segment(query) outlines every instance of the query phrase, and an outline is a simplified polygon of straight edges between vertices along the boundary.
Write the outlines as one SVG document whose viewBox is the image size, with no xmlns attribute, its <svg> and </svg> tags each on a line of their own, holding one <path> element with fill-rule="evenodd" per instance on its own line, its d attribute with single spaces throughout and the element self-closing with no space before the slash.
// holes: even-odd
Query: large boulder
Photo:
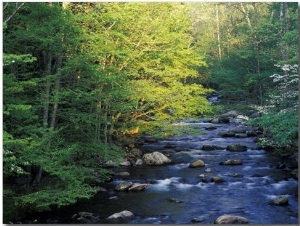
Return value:
<svg viewBox="0 0 300 226">
<path fill-rule="evenodd" d="M 225 160 L 227 161 L 220 162 L 220 165 L 242 165 L 243 163 L 242 159 L 228 159 L 230 160 Z"/>
<path fill-rule="evenodd" d="M 152 152 L 154 153 L 150 153 L 144 154 L 143 158 L 143 162 L 148 165 L 160 165 L 164 164 L 171 163 L 171 160 L 163 154 L 159 152 Z"/>
<path fill-rule="evenodd" d="M 107 219 L 121 219 L 119 218 L 125 219 L 129 219 L 134 217 L 134 214 L 131 212 L 127 210 L 124 210 L 124 211 L 117 213 L 114 214 L 108 217 Z"/>
<path fill-rule="evenodd" d="M 269 202 L 270 205 L 288 205 L 288 197 L 286 196 L 277 196 L 277 197 L 270 201 Z"/>
<path fill-rule="evenodd" d="M 189 167 L 191 168 L 204 167 L 205 165 L 204 161 L 200 159 L 192 163 L 190 163 Z"/>
<path fill-rule="evenodd" d="M 240 152 L 247 151 L 247 147 L 239 144 L 235 144 L 233 145 L 228 145 L 226 149 L 227 150 L 233 152 Z"/>
<path fill-rule="evenodd" d="M 128 181 L 125 181 L 120 183 L 115 187 L 116 192 L 117 191 L 126 191 L 131 187 L 133 183 Z"/>
<path fill-rule="evenodd" d="M 243 217 L 232 215 L 223 215 L 219 217 L 215 220 L 216 225 L 217 224 L 247 224 L 249 223 L 247 219 Z"/>
</svg>

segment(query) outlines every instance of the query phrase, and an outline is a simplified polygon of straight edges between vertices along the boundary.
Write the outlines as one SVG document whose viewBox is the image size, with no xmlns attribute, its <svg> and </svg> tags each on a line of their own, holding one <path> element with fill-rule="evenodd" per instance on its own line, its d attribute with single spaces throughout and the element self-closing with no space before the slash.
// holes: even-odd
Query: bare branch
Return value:
<svg viewBox="0 0 300 226">
<path fill-rule="evenodd" d="M 15 11 L 9 16 L 5 19 L 4 23 L 7 23 L 17 12 L 25 3 L 26 2 L 23 3 L 17 7 Z"/>
</svg>

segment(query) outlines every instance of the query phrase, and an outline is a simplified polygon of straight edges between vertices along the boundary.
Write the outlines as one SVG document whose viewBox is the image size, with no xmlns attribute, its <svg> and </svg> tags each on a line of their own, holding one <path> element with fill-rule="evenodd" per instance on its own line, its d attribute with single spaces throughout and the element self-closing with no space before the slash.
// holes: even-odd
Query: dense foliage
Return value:
<svg viewBox="0 0 300 226">
<path fill-rule="evenodd" d="M 128 138 L 145 133 L 172 135 L 180 133 L 194 133 L 193 128 L 170 127 L 170 123 L 180 119 L 202 117 L 213 113 L 213 108 L 204 97 L 214 89 L 223 94 L 225 102 L 238 101 L 255 107 L 266 115 L 251 123 L 262 125 L 269 134 L 261 141 L 292 153 L 297 145 L 297 81 L 296 75 L 298 56 L 298 3 L 114 3 L 70 3 L 13 3 L 3 3 L 3 141 L 4 221 L 18 220 L 23 212 L 55 206 L 63 206 L 94 195 L 100 183 L 110 178 L 112 172 L 103 166 L 108 160 L 119 161 L 124 157 L 124 146 L 134 142 Z M 284 65 L 282 73 L 274 64 Z"/>
<path fill-rule="evenodd" d="M 271 91 L 267 100 L 268 105 L 259 107 L 260 111 L 264 112 L 264 116 L 250 121 L 249 124 L 254 125 L 259 125 L 263 127 L 265 131 L 264 136 L 259 139 L 261 145 L 266 148 L 270 147 L 275 150 L 276 153 L 283 156 L 287 155 L 288 156 L 298 151 L 298 65 L 290 65 L 286 64 L 281 67 L 282 72 L 279 74 L 274 74 L 270 76 L 273 80 L 274 84 L 273 90 Z M 276 65 L 276 67 L 280 67 L 280 65 Z"/>
</svg>

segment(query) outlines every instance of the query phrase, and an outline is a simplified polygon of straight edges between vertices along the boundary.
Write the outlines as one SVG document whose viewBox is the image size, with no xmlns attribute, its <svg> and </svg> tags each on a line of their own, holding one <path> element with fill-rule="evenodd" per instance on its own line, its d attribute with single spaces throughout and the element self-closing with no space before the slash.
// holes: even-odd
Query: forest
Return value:
<svg viewBox="0 0 300 226">
<path fill-rule="evenodd" d="M 20 219 L 25 212 L 45 209 L 52 205 L 63 206 L 74 203 L 78 200 L 92 197 L 97 191 L 97 184 L 110 179 L 111 171 L 103 166 L 110 160 L 116 161 L 126 154 L 126 147 L 132 144 L 140 135 L 152 133 L 175 121 L 191 118 L 212 117 L 223 109 L 253 109 L 262 116 L 247 122 L 252 125 L 258 125 L 264 128 L 264 135 L 259 141 L 261 145 L 278 155 L 288 156 L 295 154 L 298 149 L 298 2 L 274 2 L 182 3 L 84 2 L 23 3 L 3 2 L 3 9 L 3 154 L 3 187 L 4 221 L 14 221 Z M 216 92 L 224 97 L 219 105 L 211 105 L 206 97 Z"/>
</svg>

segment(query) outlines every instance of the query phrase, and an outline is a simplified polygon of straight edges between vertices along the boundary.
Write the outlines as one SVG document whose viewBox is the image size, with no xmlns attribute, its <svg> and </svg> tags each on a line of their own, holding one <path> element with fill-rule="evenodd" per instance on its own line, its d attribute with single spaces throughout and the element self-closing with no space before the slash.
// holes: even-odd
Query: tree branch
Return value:
<svg viewBox="0 0 300 226">
<path fill-rule="evenodd" d="M 23 3 L 17 7 L 15 11 L 9 16 L 5 19 L 4 23 L 7 23 L 17 12 L 25 3 L 26 2 Z M 7 6 L 6 4 L 5 8 Z"/>
</svg>

